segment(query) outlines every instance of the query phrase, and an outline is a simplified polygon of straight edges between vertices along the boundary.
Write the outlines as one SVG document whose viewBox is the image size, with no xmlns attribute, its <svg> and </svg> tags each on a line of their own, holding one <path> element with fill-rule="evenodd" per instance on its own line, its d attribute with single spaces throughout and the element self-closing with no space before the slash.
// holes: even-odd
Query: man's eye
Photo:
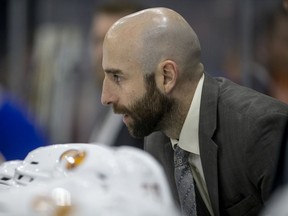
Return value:
<svg viewBox="0 0 288 216">
<path fill-rule="evenodd" d="M 115 74 L 113 74 L 113 80 L 117 83 L 119 83 L 121 81 L 121 77 L 119 75 Z"/>
</svg>

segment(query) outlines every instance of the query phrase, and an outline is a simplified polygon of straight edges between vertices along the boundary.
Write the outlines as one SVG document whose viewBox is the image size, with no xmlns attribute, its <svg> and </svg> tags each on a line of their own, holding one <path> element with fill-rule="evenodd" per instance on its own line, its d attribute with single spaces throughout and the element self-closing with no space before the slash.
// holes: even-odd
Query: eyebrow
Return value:
<svg viewBox="0 0 288 216">
<path fill-rule="evenodd" d="M 105 69 L 105 71 L 104 69 L 105 73 L 110 74 L 123 74 L 122 70 L 116 69 Z"/>
</svg>

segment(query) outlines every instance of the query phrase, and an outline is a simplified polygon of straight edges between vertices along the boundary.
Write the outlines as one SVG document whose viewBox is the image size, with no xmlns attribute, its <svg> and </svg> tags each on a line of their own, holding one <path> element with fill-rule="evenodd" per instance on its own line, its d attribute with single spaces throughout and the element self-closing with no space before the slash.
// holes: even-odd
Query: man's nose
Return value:
<svg viewBox="0 0 288 216">
<path fill-rule="evenodd" d="M 110 105 L 115 102 L 115 97 L 116 99 L 115 95 L 114 95 L 111 87 L 107 81 L 107 80 L 108 79 L 104 78 L 102 89 L 101 99 L 101 103 L 104 105 Z"/>
</svg>

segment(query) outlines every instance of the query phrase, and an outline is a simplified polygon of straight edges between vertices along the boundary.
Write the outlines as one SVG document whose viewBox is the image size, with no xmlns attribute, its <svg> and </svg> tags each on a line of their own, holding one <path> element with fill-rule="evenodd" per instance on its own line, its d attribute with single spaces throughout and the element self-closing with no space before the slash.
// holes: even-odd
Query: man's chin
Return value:
<svg viewBox="0 0 288 216">
<path fill-rule="evenodd" d="M 139 130 L 138 128 L 138 130 L 134 128 L 128 127 L 127 126 L 130 135 L 135 138 L 143 138 L 147 136 L 153 132 L 146 132 L 148 131 L 144 132 L 143 130 Z"/>
<path fill-rule="evenodd" d="M 130 135 L 135 138 L 143 138 L 143 136 L 139 136 L 139 133 L 136 133 L 134 129 L 130 126 L 128 126 L 126 125 L 127 128 Z"/>
</svg>

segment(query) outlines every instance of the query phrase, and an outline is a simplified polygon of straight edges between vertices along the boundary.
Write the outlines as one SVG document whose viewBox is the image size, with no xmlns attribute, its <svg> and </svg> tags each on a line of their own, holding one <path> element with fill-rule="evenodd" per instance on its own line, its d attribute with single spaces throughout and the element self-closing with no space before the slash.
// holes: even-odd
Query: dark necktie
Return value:
<svg viewBox="0 0 288 216">
<path fill-rule="evenodd" d="M 191 169 L 188 160 L 189 154 L 190 153 L 182 149 L 177 145 L 176 146 L 174 153 L 175 176 L 175 179 L 180 201 L 182 215 L 185 216 L 197 216 L 196 209 L 195 190 L 194 186 L 194 182 Z"/>
</svg>

